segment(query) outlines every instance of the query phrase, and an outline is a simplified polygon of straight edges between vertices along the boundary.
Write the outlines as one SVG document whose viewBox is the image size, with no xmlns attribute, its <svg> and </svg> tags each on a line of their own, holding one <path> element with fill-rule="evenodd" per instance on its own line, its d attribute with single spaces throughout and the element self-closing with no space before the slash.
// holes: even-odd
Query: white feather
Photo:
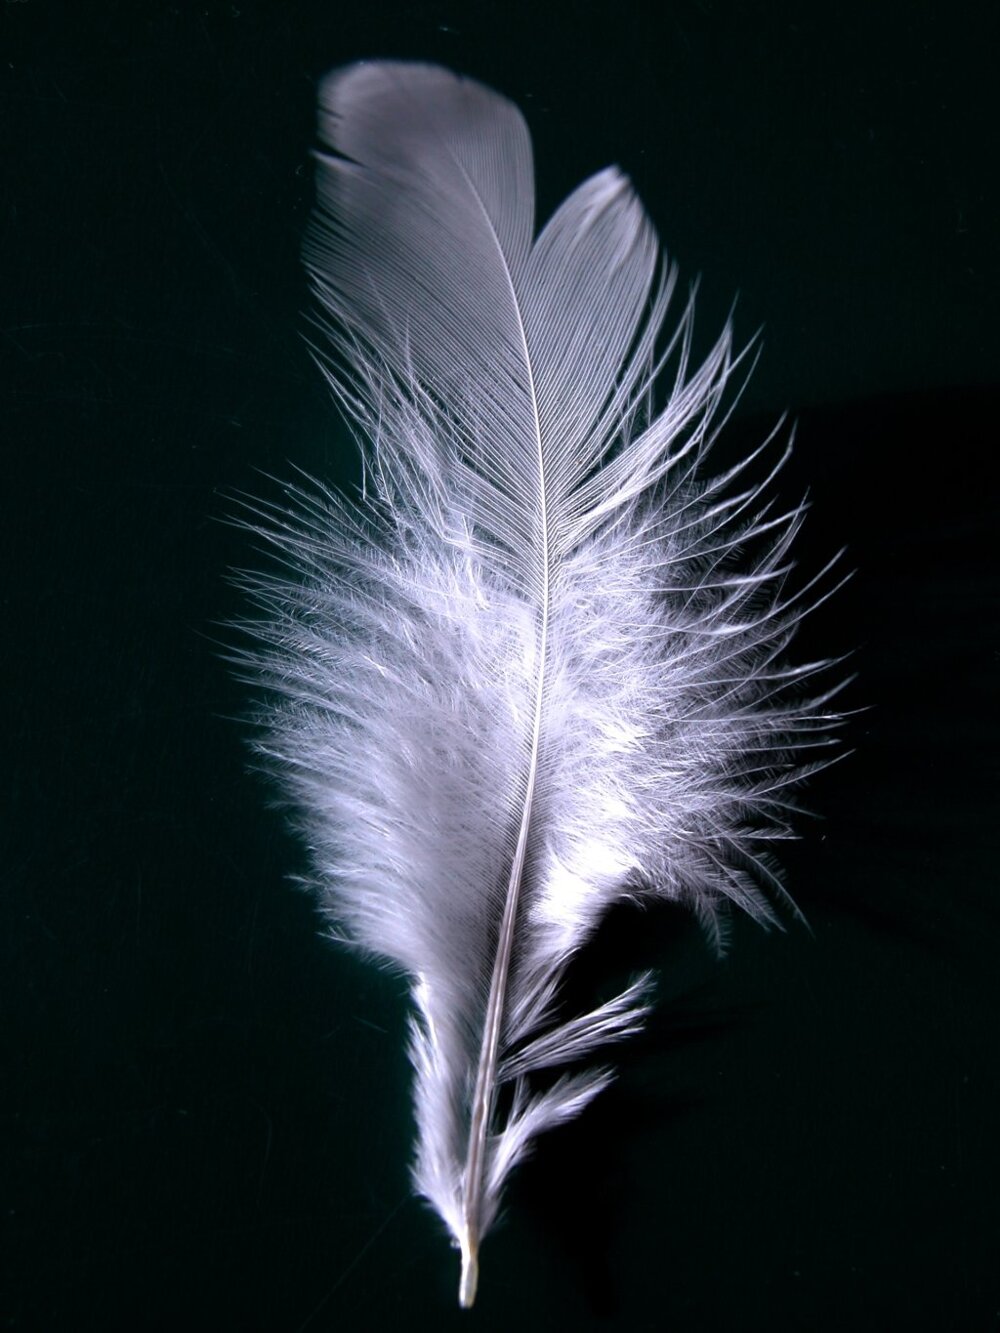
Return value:
<svg viewBox="0 0 1000 1333">
<path fill-rule="evenodd" d="M 338 71 L 323 84 L 317 215 L 306 258 L 336 354 L 330 380 L 367 441 L 362 501 L 301 492 L 259 527 L 280 547 L 288 573 L 247 580 L 264 615 L 251 661 L 275 694 L 264 743 L 301 815 L 323 910 L 343 938 L 402 969 L 412 984 L 417 1145 L 414 1184 L 441 1215 L 462 1252 L 461 1304 L 475 1299 L 480 1243 L 495 1217 L 504 1180 L 536 1134 L 577 1114 L 610 1079 L 606 1069 L 576 1069 L 539 1088 L 535 1071 L 577 1063 L 598 1045 L 637 1030 L 647 1010 L 647 977 L 592 1013 L 565 1021 L 556 1012 L 564 969 L 611 905 L 623 898 L 659 897 L 689 903 L 709 926 L 729 900 L 764 920 L 773 915 L 761 888 L 778 885 L 765 848 L 786 834 L 787 784 L 803 775 L 798 751 L 824 742 L 836 716 L 799 688 L 823 663 L 788 669 L 779 659 L 816 586 L 787 593 L 788 552 L 803 511 L 772 516 L 758 485 L 738 484 L 746 463 L 714 479 L 700 476 L 736 358 L 728 325 L 700 368 L 691 368 L 692 303 L 664 349 L 661 334 L 676 278 L 627 179 L 611 168 L 580 185 L 536 236 L 530 136 L 517 109 L 493 92 L 438 68 L 373 62 Z M 648 411 L 656 373 L 670 363 L 673 381 L 659 414 Z M 758 552 L 745 570 L 735 564 L 740 549 Z"/>
</svg>

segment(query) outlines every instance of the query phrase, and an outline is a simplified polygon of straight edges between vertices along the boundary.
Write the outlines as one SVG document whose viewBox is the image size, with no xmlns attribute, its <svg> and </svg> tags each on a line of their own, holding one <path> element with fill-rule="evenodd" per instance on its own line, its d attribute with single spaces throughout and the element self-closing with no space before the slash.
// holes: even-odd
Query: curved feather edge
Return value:
<svg viewBox="0 0 1000 1333">
<path fill-rule="evenodd" d="M 536 237 L 530 136 L 516 108 L 487 89 L 434 67 L 375 62 L 335 73 L 323 87 L 317 217 L 306 254 L 333 353 L 325 367 L 337 397 L 364 440 L 364 492 L 357 506 L 328 491 L 290 488 L 288 507 L 258 506 L 250 524 L 277 550 L 285 571 L 242 579 L 263 614 L 242 665 L 273 691 L 260 750 L 279 771 L 310 845 L 319 899 L 335 931 L 409 977 L 416 1011 L 410 1041 L 419 1139 L 413 1178 L 462 1249 L 461 1304 L 475 1300 L 480 1242 L 495 1218 L 504 1181 L 538 1133 L 575 1115 L 612 1077 L 606 1070 L 572 1071 L 541 1087 L 538 1072 L 572 1064 L 639 1029 L 649 1008 L 650 980 L 646 975 L 588 1014 L 562 1021 L 558 1003 L 564 971 L 614 901 L 657 896 L 689 904 L 721 946 L 720 908 L 733 902 L 764 923 L 776 919 L 769 897 L 786 898 L 767 847 L 788 834 L 789 787 L 828 759 L 804 765 L 799 752 L 831 743 L 833 689 L 807 698 L 802 685 L 829 664 L 787 667 L 782 657 L 802 616 L 825 597 L 830 566 L 793 593 L 791 548 L 805 507 L 777 514 L 764 496 L 790 445 L 762 481 L 745 481 L 778 432 L 748 459 L 715 478 L 703 476 L 732 380 L 747 372 L 727 325 L 702 365 L 692 368 L 693 297 L 667 340 L 661 334 L 677 280 L 627 179 L 609 168 L 578 187 Z M 654 388 L 673 377 L 662 408 L 650 411 Z"/>
</svg>

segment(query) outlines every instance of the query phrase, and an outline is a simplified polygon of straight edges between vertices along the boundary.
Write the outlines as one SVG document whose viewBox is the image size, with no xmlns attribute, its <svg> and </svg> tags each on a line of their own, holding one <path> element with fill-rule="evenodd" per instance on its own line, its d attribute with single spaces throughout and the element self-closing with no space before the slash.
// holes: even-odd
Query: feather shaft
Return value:
<svg viewBox="0 0 1000 1333">
<path fill-rule="evenodd" d="M 478 1254 L 481 1225 L 480 1215 L 485 1166 L 485 1144 L 495 1093 L 501 1029 L 532 816 L 541 736 L 549 610 L 548 518 L 545 497 L 546 479 L 541 437 L 536 425 L 535 437 L 538 465 L 541 577 L 538 641 L 538 674 L 536 683 L 527 784 L 515 853 L 505 900 L 490 988 L 472 1106 L 464 1181 L 464 1230 L 460 1242 L 462 1261 L 459 1302 L 464 1309 L 474 1304 L 478 1283 Z M 531 362 L 525 345 L 525 361 L 532 387 L 532 404 L 538 421 Z"/>
</svg>

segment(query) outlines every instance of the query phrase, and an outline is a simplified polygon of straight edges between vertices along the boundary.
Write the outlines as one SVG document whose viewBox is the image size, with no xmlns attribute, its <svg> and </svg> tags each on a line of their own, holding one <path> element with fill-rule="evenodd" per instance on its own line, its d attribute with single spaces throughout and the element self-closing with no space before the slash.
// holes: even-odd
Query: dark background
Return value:
<svg viewBox="0 0 1000 1333">
<path fill-rule="evenodd" d="M 1000 1326 L 997 1117 L 996 638 L 993 475 L 998 402 L 995 4 L 589 3 L 183 3 L 6 1 L 0 8 L 0 433 L 5 509 L 0 525 L 7 796 L 3 823 L 0 1317 L 9 1330 L 489 1328 L 731 1330 L 989 1330 Z M 409 1111 L 403 986 L 320 939 L 310 902 L 286 883 L 303 863 L 244 747 L 246 696 L 219 658 L 220 624 L 240 611 L 226 571 L 253 558 L 246 535 L 222 523 L 234 492 L 264 493 L 297 466 L 340 485 L 357 479 L 355 456 L 302 341 L 307 300 L 297 255 L 308 210 L 316 77 L 354 58 L 393 55 L 441 61 L 493 84 L 522 106 L 535 137 L 543 211 L 609 160 L 629 171 L 685 276 L 703 275 L 699 310 L 706 343 L 739 290 L 738 331 L 766 326 L 766 352 L 726 446 L 745 448 L 787 407 L 800 424 L 783 491 L 815 501 L 799 554 L 808 569 L 845 543 L 857 578 L 805 628 L 800 655 L 853 650 L 851 758 L 814 782 L 788 882 L 813 927 L 769 935 L 737 922 L 730 958 L 719 964 L 681 915 L 616 916 L 587 967 L 653 962 L 661 971 L 661 1007 L 648 1035 L 621 1052 L 619 1083 L 577 1123 L 545 1139 L 508 1194 L 508 1218 L 485 1245 L 480 1301 L 471 1316 L 454 1309 L 457 1266 L 433 1218 L 408 1194 Z"/>
</svg>

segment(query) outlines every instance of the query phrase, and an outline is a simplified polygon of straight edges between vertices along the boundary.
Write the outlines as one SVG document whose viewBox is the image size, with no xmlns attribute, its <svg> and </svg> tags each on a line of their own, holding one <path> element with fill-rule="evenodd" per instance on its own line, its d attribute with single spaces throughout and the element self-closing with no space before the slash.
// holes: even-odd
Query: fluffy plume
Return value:
<svg viewBox="0 0 1000 1333">
<path fill-rule="evenodd" d="M 372 62 L 334 73 L 322 87 L 318 203 L 306 257 L 330 345 L 326 373 L 364 443 L 364 489 L 357 503 L 319 489 L 290 490 L 288 506 L 259 510 L 255 527 L 279 548 L 281 572 L 245 580 L 261 614 L 246 662 L 270 690 L 263 742 L 305 831 L 322 910 L 341 938 L 401 970 L 411 983 L 417 1139 L 414 1184 L 440 1214 L 462 1252 L 461 1304 L 475 1299 L 480 1242 L 494 1220 L 505 1179 L 538 1133 L 576 1115 L 610 1079 L 606 1069 L 587 1065 L 594 1048 L 637 1030 L 648 1008 L 647 977 L 590 1013 L 566 1019 L 557 1004 L 566 967 L 615 901 L 658 897 L 689 904 L 712 932 L 730 902 L 766 922 L 778 884 L 768 848 L 787 834 L 788 790 L 837 719 L 802 683 L 826 664 L 788 667 L 782 655 L 799 619 L 817 601 L 816 580 L 789 592 L 789 554 L 803 511 L 775 512 L 762 494 L 785 454 L 771 442 L 725 475 L 712 476 L 705 460 L 725 416 L 719 407 L 739 361 L 728 325 L 700 367 L 691 365 L 692 302 L 669 333 L 664 324 L 677 279 L 628 180 L 613 167 L 583 182 L 536 235 L 531 141 L 520 112 L 492 91 L 439 68 Z M 764 482 L 748 482 L 761 453 L 778 455 Z"/>
</svg>

